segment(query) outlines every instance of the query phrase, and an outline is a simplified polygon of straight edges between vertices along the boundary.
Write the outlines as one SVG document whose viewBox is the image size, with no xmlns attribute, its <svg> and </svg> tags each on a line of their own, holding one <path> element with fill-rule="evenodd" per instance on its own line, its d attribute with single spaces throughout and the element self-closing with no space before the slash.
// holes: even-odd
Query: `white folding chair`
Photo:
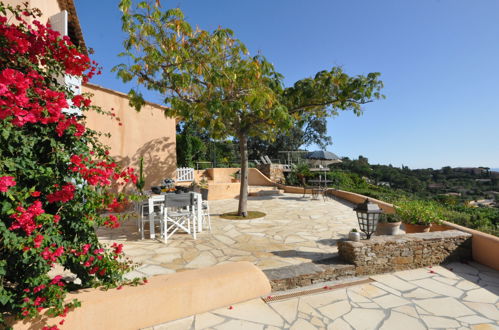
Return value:
<svg viewBox="0 0 499 330">
<path fill-rule="evenodd" d="M 180 229 L 193 236 L 196 240 L 196 228 L 194 210 L 194 193 L 183 193 L 181 194 L 167 194 L 165 195 L 162 225 L 162 234 L 165 244 L 169 238 Z"/>
</svg>

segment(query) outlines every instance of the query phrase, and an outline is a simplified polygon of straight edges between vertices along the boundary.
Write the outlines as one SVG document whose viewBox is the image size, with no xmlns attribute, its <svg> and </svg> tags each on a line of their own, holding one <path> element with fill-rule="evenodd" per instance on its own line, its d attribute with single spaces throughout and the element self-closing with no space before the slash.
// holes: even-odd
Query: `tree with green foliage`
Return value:
<svg viewBox="0 0 499 330">
<path fill-rule="evenodd" d="M 207 148 L 205 143 L 200 137 L 196 135 L 192 126 L 188 123 L 183 125 L 176 137 L 177 149 L 176 147 L 177 155 L 177 164 L 181 166 L 190 167 L 194 167 L 194 162 L 199 159 L 200 156 L 205 154 Z"/>
<path fill-rule="evenodd" d="M 243 43 L 234 38 L 232 30 L 219 28 L 212 32 L 192 28 L 179 8 L 162 10 L 158 0 L 154 3 L 143 1 L 132 9 L 132 0 L 121 0 L 123 30 L 129 35 L 124 43 L 125 51 L 119 55 L 127 58 L 129 64 L 120 64 L 114 68 L 118 75 L 125 82 L 136 80 L 138 84 L 163 95 L 168 115 L 186 118 L 208 131 L 215 138 L 232 137 L 238 141 L 241 161 L 241 184 L 238 214 L 244 217 L 247 213 L 248 177 L 248 137 L 257 137 L 272 140 L 277 134 L 290 128 L 295 122 L 313 117 L 320 118 L 337 115 L 340 110 L 350 110 L 359 116 L 362 112 L 361 105 L 382 97 L 380 90 L 382 86 L 378 73 L 371 73 L 366 76 L 350 76 L 337 67 L 319 72 L 312 78 L 303 79 L 286 89 L 281 82 L 283 78 L 263 56 L 251 57 Z M 145 103 L 139 90 L 130 90 L 131 104 L 138 109 Z"/>
<path fill-rule="evenodd" d="M 292 127 L 288 130 L 277 134 L 274 140 L 270 140 L 258 137 L 250 137 L 248 141 L 249 155 L 250 159 L 258 159 L 262 156 L 267 156 L 273 159 L 280 159 L 286 156 L 279 151 L 294 151 L 307 146 L 314 144 L 324 149 L 333 142 L 331 137 L 327 135 L 327 121 L 325 117 L 310 117 L 305 120 L 296 121 Z"/>
</svg>

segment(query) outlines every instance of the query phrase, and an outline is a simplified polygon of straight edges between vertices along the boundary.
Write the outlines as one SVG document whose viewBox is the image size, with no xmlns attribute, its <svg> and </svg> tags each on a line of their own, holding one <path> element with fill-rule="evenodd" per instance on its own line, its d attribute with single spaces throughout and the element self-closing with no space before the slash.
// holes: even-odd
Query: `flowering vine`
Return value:
<svg viewBox="0 0 499 330">
<path fill-rule="evenodd" d="M 57 78 L 67 75 L 79 77 L 85 82 L 99 72 L 98 66 L 76 47 L 67 36 L 63 36 L 38 21 L 40 14 L 38 10 L 8 6 L 0 2 L 0 160 L 0 251 L 0 327 L 7 326 L 5 317 L 32 318 L 40 315 L 65 317 L 72 308 L 80 306 L 77 301 L 64 302 L 67 291 L 88 287 L 118 288 L 127 283 L 122 277 L 129 269 L 129 264 L 123 257 L 123 245 L 105 246 L 98 241 L 94 226 L 119 227 L 120 217 L 104 212 L 118 210 L 124 199 L 122 194 L 113 193 L 111 185 L 137 180 L 132 169 L 120 169 L 107 150 L 98 140 L 99 134 L 85 126 L 85 114 L 89 111 L 107 112 L 92 104 L 89 95 L 77 95 Z M 48 274 L 58 264 L 73 273 L 79 281 L 72 281 L 59 275 L 53 277 Z M 79 107 L 82 116 L 64 110 L 71 107 Z M 46 329 L 56 329 L 64 324 L 63 320 L 57 325 L 47 325 Z"/>
</svg>

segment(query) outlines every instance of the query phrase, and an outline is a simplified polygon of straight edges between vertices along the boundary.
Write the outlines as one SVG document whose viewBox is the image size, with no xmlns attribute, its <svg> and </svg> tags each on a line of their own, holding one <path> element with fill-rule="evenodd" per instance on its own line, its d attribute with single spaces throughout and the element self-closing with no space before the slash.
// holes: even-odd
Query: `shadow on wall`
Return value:
<svg viewBox="0 0 499 330">
<path fill-rule="evenodd" d="M 149 190 L 152 185 L 159 185 L 162 180 L 175 177 L 176 165 L 175 142 L 171 141 L 171 139 L 167 137 L 161 137 L 147 142 L 138 149 L 132 157 L 128 157 L 114 156 L 120 166 L 124 167 L 126 166 L 133 167 L 135 170 L 137 175 L 139 174 L 140 158 L 143 157 L 143 169 L 145 181 L 145 189 Z M 133 184 L 129 183 L 121 188 L 127 190 L 135 188 Z"/>
</svg>

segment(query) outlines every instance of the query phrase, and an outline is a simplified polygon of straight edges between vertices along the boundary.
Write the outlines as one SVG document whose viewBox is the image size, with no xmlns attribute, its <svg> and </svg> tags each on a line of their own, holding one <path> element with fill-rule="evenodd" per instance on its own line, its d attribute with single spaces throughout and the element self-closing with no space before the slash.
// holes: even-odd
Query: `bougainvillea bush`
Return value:
<svg viewBox="0 0 499 330">
<path fill-rule="evenodd" d="M 0 243 L 0 328 L 6 325 L 5 317 L 32 318 L 42 312 L 51 316 L 65 316 L 78 302 L 64 300 L 67 292 L 83 287 L 118 288 L 125 283 L 122 276 L 129 270 L 129 263 L 122 257 L 122 245 L 103 246 L 97 239 L 96 228 L 100 226 L 117 227 L 121 221 L 114 215 L 106 212 L 120 206 L 123 195 L 111 193 L 111 185 L 136 180 L 131 169 L 120 170 L 109 156 L 106 147 L 98 142 L 99 133 L 85 127 L 85 112 L 90 111 L 103 111 L 92 105 L 87 95 L 77 95 L 60 80 L 65 74 L 80 77 L 85 82 L 98 71 L 97 65 L 68 40 L 36 20 L 40 14 L 37 10 L 10 7 L 0 3 Z M 61 276 L 50 276 L 50 271 L 60 266 L 76 275 L 78 281 L 67 281 Z M 79 115 L 66 110 L 76 106 L 83 112 Z"/>
</svg>

